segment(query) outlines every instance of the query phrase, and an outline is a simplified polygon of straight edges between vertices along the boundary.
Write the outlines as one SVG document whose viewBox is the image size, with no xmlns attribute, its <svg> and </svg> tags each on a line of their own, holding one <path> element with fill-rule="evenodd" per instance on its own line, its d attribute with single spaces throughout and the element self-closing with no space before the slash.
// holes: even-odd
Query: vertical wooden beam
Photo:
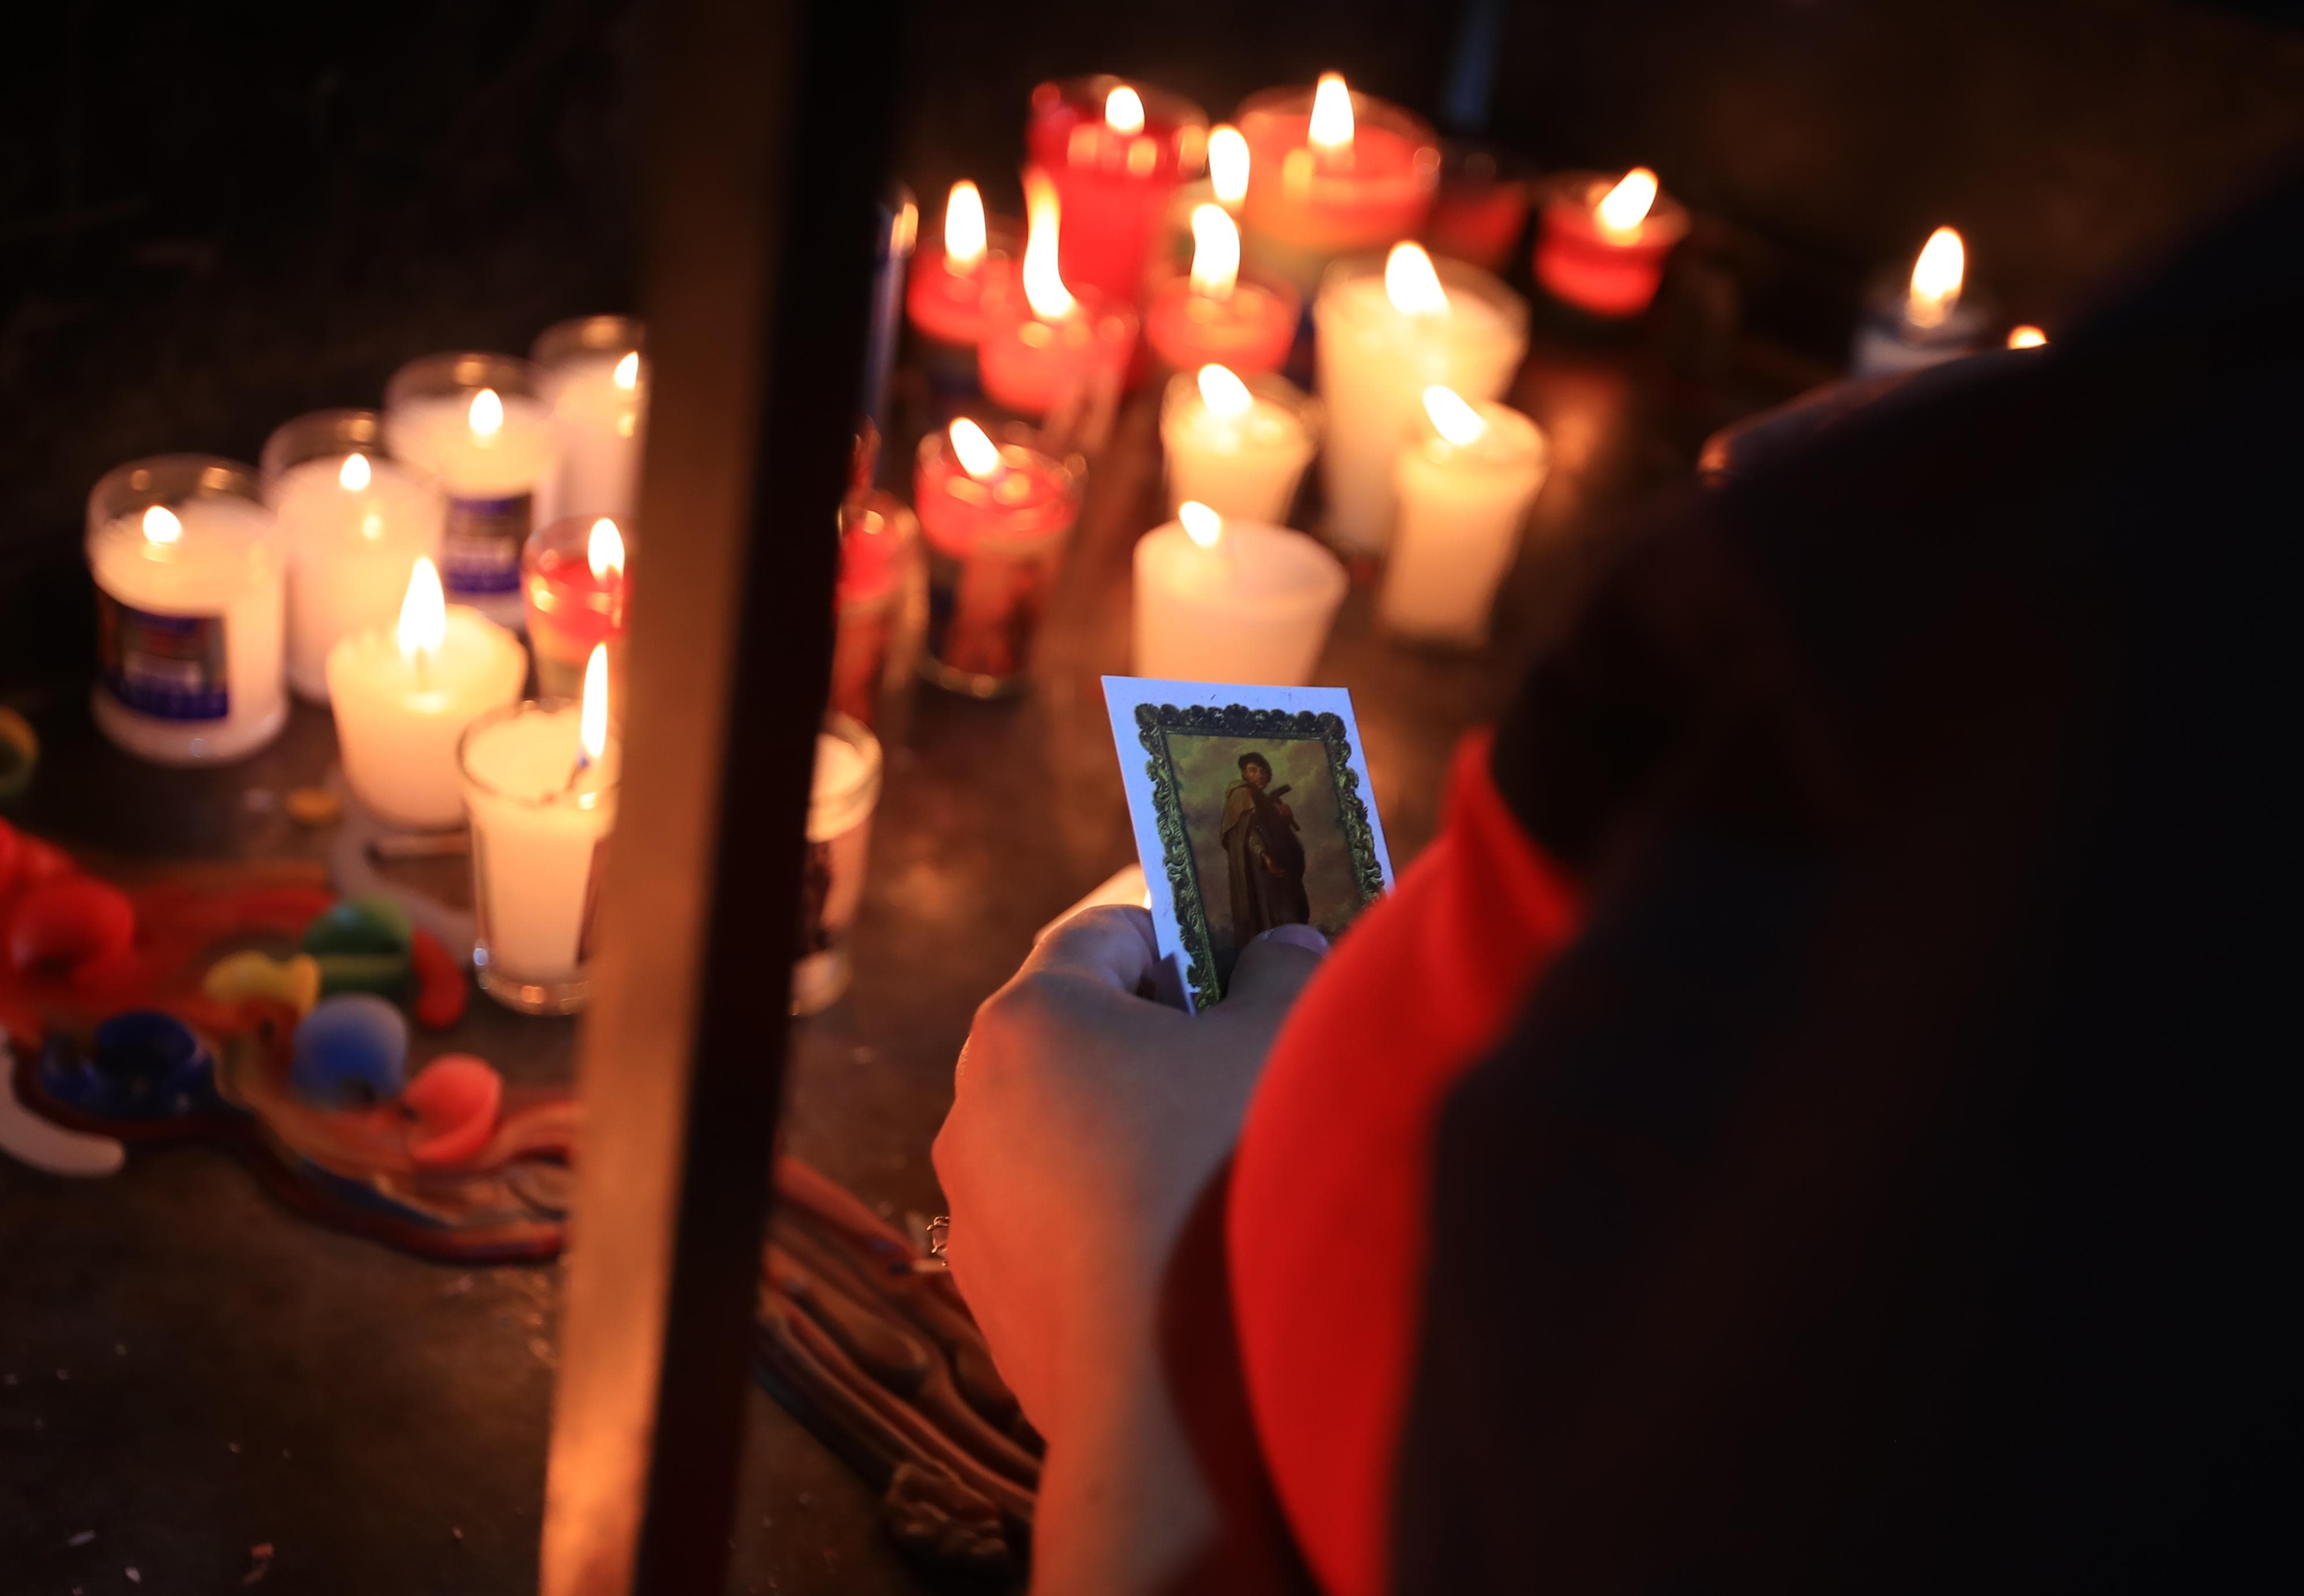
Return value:
<svg viewBox="0 0 2304 1596">
<path fill-rule="evenodd" d="M 722 1590 L 742 1429 L 761 1230 L 784 1047 L 809 775 L 829 666 L 837 518 L 858 396 L 887 103 L 874 84 L 902 10 L 843 0 L 669 0 L 650 9 L 655 34 L 644 266 L 652 386 L 649 432 L 633 552 L 635 580 L 622 802 L 605 886 L 596 994 L 579 1048 L 584 1125 L 550 1456 L 542 1570 L 546 1596 L 696 1595 Z"/>
</svg>

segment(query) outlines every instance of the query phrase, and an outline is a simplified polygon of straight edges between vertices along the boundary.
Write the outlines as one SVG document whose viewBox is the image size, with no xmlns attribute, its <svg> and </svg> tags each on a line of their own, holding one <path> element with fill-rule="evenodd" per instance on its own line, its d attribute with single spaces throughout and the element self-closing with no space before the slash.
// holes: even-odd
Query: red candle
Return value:
<svg viewBox="0 0 2304 1596">
<path fill-rule="evenodd" d="M 580 695 L 586 665 L 595 645 L 609 645 L 612 702 L 619 702 L 628 595 L 624 544 L 613 520 L 576 518 L 550 523 L 529 536 L 522 553 L 522 582 L 528 630 L 541 697 L 574 699 Z"/>
<path fill-rule="evenodd" d="M 979 378 L 987 395 L 1008 410 L 1034 418 L 1085 412 L 1109 399 L 1115 402 L 1136 345 L 1139 320 L 1132 309 L 1087 291 L 1071 292 L 1056 264 L 1061 208 L 1050 181 L 1035 174 L 1027 174 L 1029 227 L 1024 259 L 1012 281 L 985 294 L 983 331 L 978 347 Z"/>
<path fill-rule="evenodd" d="M 868 727 L 876 724 L 883 684 L 901 673 L 894 654 L 919 540 L 919 524 L 911 512 L 888 493 L 869 489 L 851 496 L 841 511 L 841 563 L 836 591 L 836 627 L 830 697 L 831 707 Z"/>
<path fill-rule="evenodd" d="M 1055 182 L 1065 222 L 1061 245 L 1062 275 L 1076 289 L 1091 289 L 1113 303 L 1133 307 L 1139 301 L 1168 198 L 1181 182 L 1198 176 L 1205 159 L 1207 120 L 1199 107 L 1177 97 L 1108 75 L 1041 83 L 1034 91 L 1028 135 L 1029 165 Z"/>
<path fill-rule="evenodd" d="M 1445 161 L 1437 197 L 1426 226 L 1425 240 L 1432 251 L 1476 265 L 1491 272 L 1500 272 L 1520 237 L 1529 209 L 1529 183 L 1501 174 L 1495 156 L 1482 149 L 1453 149 Z"/>
<path fill-rule="evenodd" d="M 1638 316 L 1648 307 L 1659 286 L 1667 256 L 1690 229 L 1686 208 L 1659 191 L 1655 173 L 1638 166 L 1619 180 L 1591 173 L 1563 174 L 1554 180 L 1542 206 L 1533 265 L 1537 283 L 1555 298 L 1593 316 L 1614 319 Z"/>
<path fill-rule="evenodd" d="M 1266 90 L 1241 104 L 1236 119 L 1251 153 L 1243 215 L 1253 254 L 1270 261 L 1307 291 L 1330 259 L 1336 255 L 1382 248 L 1420 233 L 1434 199 L 1442 162 L 1436 139 L 1428 126 L 1402 107 L 1349 90 L 1340 75 L 1330 73 L 1315 88 Z"/>
<path fill-rule="evenodd" d="M 1013 428 L 997 444 L 974 421 L 964 418 L 922 439 L 916 472 L 915 504 L 930 557 L 930 610 L 926 674 L 938 684 L 984 698 L 1015 690 L 1029 665 L 1030 651 L 1081 498 L 1083 467 L 1077 459 L 1061 460 L 1032 446 L 1028 431 Z"/>
<path fill-rule="evenodd" d="M 1240 241 L 1235 225 L 1219 204 L 1197 206 L 1191 217 L 1196 247 L 1189 276 L 1172 280 L 1156 292 L 1145 315 L 1145 337 L 1155 352 L 1172 368 L 1183 371 L 1215 362 L 1249 375 L 1278 369 L 1293 344 L 1301 309 L 1300 296 L 1284 284 L 1241 281 L 1239 269 Z"/>
<path fill-rule="evenodd" d="M 976 183 L 964 180 L 954 184 L 949 195 L 940 244 L 919 250 L 913 257 L 906 295 L 908 317 L 921 335 L 942 343 L 972 348 L 978 343 L 984 320 L 983 300 L 986 293 L 1013 279 L 1012 242 L 1006 230 L 988 225 Z"/>
</svg>

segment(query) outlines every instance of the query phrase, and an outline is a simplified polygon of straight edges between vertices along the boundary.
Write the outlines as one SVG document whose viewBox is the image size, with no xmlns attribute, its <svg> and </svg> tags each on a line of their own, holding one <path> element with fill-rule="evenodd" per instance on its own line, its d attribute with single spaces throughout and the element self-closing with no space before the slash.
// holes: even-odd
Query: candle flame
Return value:
<svg viewBox="0 0 2304 1596">
<path fill-rule="evenodd" d="M 504 412 L 501 398 L 494 389 L 483 387 L 475 394 L 469 407 L 468 419 L 470 429 L 477 437 L 484 440 L 492 438 L 503 429 Z"/>
<path fill-rule="evenodd" d="M 1451 445 L 1462 448 L 1477 443 L 1489 427 L 1475 408 L 1452 389 L 1436 384 L 1423 390 L 1423 405 L 1436 432 Z"/>
<path fill-rule="evenodd" d="M 622 577 L 625 565 L 625 548 L 619 530 L 612 519 L 603 517 L 594 522 L 589 535 L 587 555 L 589 571 L 596 581 L 606 582 L 611 575 Z"/>
<path fill-rule="evenodd" d="M 1217 512 L 1199 501 L 1186 501 L 1179 506 L 1178 518 L 1187 535 L 1195 546 L 1202 549 L 1215 549 L 1223 535 L 1223 521 Z"/>
<path fill-rule="evenodd" d="M 640 353 L 636 349 L 627 352 L 620 359 L 614 369 L 613 380 L 615 386 L 623 390 L 631 391 L 636 388 L 639 375 Z"/>
<path fill-rule="evenodd" d="M 979 190 L 972 181 L 963 180 L 955 183 L 949 192 L 944 223 L 944 248 L 947 265 L 956 271 L 971 272 L 978 266 L 986 254 L 987 242 L 985 214 Z"/>
<path fill-rule="evenodd" d="M 1317 81 L 1309 130 L 1309 143 L 1317 150 L 1333 154 L 1349 151 L 1353 144 L 1355 126 L 1350 91 L 1341 73 L 1323 73 Z"/>
<path fill-rule="evenodd" d="M 1393 246 L 1387 259 L 1385 273 L 1385 292 L 1393 307 L 1403 315 L 1422 316 L 1445 315 L 1451 308 L 1429 255 L 1415 242 L 1403 242 Z"/>
<path fill-rule="evenodd" d="M 398 620 L 397 641 L 402 658 L 412 661 L 436 654 L 445 639 L 445 596 L 436 566 L 429 557 L 419 557 L 413 567 Z"/>
<path fill-rule="evenodd" d="M 1963 284 L 1965 256 L 1963 242 L 1957 231 L 1946 225 L 1934 231 L 1918 257 L 1910 277 L 1906 316 L 1916 327 L 1933 327 L 1942 324 L 1958 302 Z"/>
<path fill-rule="evenodd" d="M 999 449 L 978 422 L 967 418 L 959 418 L 948 429 L 951 446 L 963 470 L 976 480 L 988 482 L 999 476 L 1003 470 Z"/>
<path fill-rule="evenodd" d="M 1112 89 L 1106 98 L 1104 115 L 1106 124 L 1114 132 L 1131 136 L 1141 132 L 1145 124 L 1145 111 L 1139 94 L 1133 88 L 1123 84 Z"/>
<path fill-rule="evenodd" d="M 144 537 L 149 543 L 165 546 L 175 544 L 181 538 L 182 530 L 180 519 L 165 506 L 156 505 L 148 508 L 144 514 L 141 524 Z"/>
<path fill-rule="evenodd" d="M 1241 130 L 1230 124 L 1217 124 L 1207 134 L 1207 155 L 1209 177 L 1216 202 L 1231 210 L 1242 205 L 1247 191 L 1250 164 L 1250 149 Z"/>
<path fill-rule="evenodd" d="M 2013 327 L 2007 336 L 2007 347 L 2012 349 L 2032 348 L 2045 346 L 2049 341 L 2043 328 L 2025 323 Z"/>
<path fill-rule="evenodd" d="M 1235 420 L 1248 414 L 1253 404 L 1252 395 L 1242 380 L 1227 367 L 1212 363 L 1200 368 L 1197 376 L 1197 383 L 1203 402 L 1212 414 L 1224 420 Z"/>
<path fill-rule="evenodd" d="M 1240 267 L 1241 243 L 1238 229 L 1228 212 L 1218 204 L 1201 204 L 1194 208 L 1190 219 L 1196 246 L 1190 275 L 1191 291 L 1219 300 L 1229 300 L 1235 287 Z"/>
<path fill-rule="evenodd" d="M 1604 196 L 1596 208 L 1596 216 L 1603 231 L 1613 236 L 1620 237 L 1636 233 L 1653 206 L 1659 187 L 1656 174 L 1644 166 L 1632 168 Z"/>
<path fill-rule="evenodd" d="M 1058 264 L 1060 204 L 1053 181 L 1037 171 L 1027 175 L 1028 239 L 1021 272 L 1026 298 L 1034 316 L 1045 321 L 1059 320 L 1073 313 L 1077 304 L 1063 281 Z"/>
<path fill-rule="evenodd" d="M 361 492 L 368 488 L 372 479 L 371 467 L 364 454 L 353 453 L 346 457 L 340 470 L 339 480 L 342 488 L 348 492 Z"/>
<path fill-rule="evenodd" d="M 580 717 L 580 742 L 587 763 L 598 760 L 604 752 L 608 724 L 606 644 L 598 642 L 590 652 L 584 674 Z"/>
</svg>

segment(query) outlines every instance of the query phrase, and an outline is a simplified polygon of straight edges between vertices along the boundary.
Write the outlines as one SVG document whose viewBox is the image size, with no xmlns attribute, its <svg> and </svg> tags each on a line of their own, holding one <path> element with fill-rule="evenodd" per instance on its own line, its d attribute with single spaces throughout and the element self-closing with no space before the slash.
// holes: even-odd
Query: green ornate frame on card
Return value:
<svg viewBox="0 0 2304 1596">
<path fill-rule="evenodd" d="M 1151 757 L 1146 768 L 1152 782 L 1155 819 L 1186 960 L 1184 978 L 1196 1007 L 1221 1000 L 1213 939 L 1191 847 L 1185 829 L 1181 793 L 1168 743 L 1170 734 L 1318 742 L 1324 748 L 1362 908 L 1381 894 L 1385 885 L 1359 775 L 1352 768 L 1347 724 L 1336 713 L 1206 705 L 1140 704 L 1133 711 L 1140 743 Z"/>
</svg>

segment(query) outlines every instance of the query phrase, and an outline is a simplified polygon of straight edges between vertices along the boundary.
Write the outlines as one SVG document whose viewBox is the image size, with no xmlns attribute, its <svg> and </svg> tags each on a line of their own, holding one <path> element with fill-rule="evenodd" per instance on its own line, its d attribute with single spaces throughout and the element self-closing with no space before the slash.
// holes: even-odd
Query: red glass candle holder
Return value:
<svg viewBox="0 0 2304 1596">
<path fill-rule="evenodd" d="M 1199 106 L 1177 96 L 1112 75 L 1098 75 L 1040 83 L 1033 91 L 1027 138 L 1028 160 L 1054 181 L 1061 207 L 1059 264 L 1063 281 L 1075 292 L 1090 288 L 1115 305 L 1139 303 L 1170 196 L 1180 183 L 1198 176 L 1205 163 L 1207 117 Z M 1134 89 L 1142 110 L 1142 127 L 1124 132 L 1107 123 L 1106 109 L 1113 89 Z"/>
<path fill-rule="evenodd" d="M 918 586 L 919 527 L 912 513 L 889 493 L 875 490 L 852 495 L 841 510 L 841 561 L 836 593 L 836 624 L 830 699 L 831 708 L 868 727 L 876 726 L 884 692 L 911 671 L 908 650 L 918 646 L 917 629 L 906 627 L 909 600 Z"/>
<path fill-rule="evenodd" d="M 1287 277 L 1302 293 L 1309 293 L 1330 261 L 1339 255 L 1381 248 L 1420 234 L 1434 200 L 1442 163 L 1436 137 L 1428 124 L 1400 106 L 1353 90 L 1354 136 L 1348 150 L 1316 151 L 1309 140 L 1314 88 L 1266 89 L 1241 103 L 1235 119 L 1252 152 L 1243 210 L 1244 245 L 1260 263 Z"/>
<path fill-rule="evenodd" d="M 1187 276 L 1176 276 L 1155 292 L 1144 315 L 1144 340 L 1172 369 L 1189 371 L 1208 363 L 1223 363 L 1242 376 L 1278 370 L 1285 362 L 1295 340 L 1302 308 L 1301 297 L 1288 284 L 1276 279 L 1239 280 L 1229 296 L 1220 298 L 1196 291 Z"/>
<path fill-rule="evenodd" d="M 972 350 L 979 342 L 985 319 L 984 296 L 1012 282 L 1020 253 L 1021 226 L 1004 220 L 987 224 L 987 250 L 972 267 L 954 268 L 949 262 L 941 242 L 919 247 L 913 259 L 905 295 L 908 320 L 923 337 L 943 344 Z"/>
<path fill-rule="evenodd" d="M 987 430 L 999 446 L 1000 474 L 982 482 L 965 471 L 953 452 L 948 429 L 931 433 L 921 440 L 915 477 L 915 504 L 929 558 L 929 618 L 921 675 L 939 687 L 980 698 L 1002 696 L 1021 689 L 1039 626 L 1080 504 L 1086 467 L 1078 455 L 1062 459 L 1037 446 L 1030 429 L 1013 426 Z"/>
<path fill-rule="evenodd" d="M 574 700 L 581 697 L 583 675 L 594 646 L 607 644 L 611 706 L 619 707 L 627 701 L 623 688 L 624 641 L 629 582 L 621 569 L 596 577 L 589 561 L 589 542 L 594 518 L 572 518 L 550 523 L 529 536 L 521 554 L 521 590 L 540 697 Z"/>
<path fill-rule="evenodd" d="M 1107 386 L 1115 399 L 1135 355 L 1139 321 L 1132 308 L 1105 301 L 1091 290 L 1075 289 L 1073 312 L 1051 322 L 1034 314 L 1018 277 L 988 289 L 984 296 L 984 326 L 978 347 L 978 373 L 985 395 L 995 403 L 1020 415 L 1038 419 L 1073 410 Z"/>
<path fill-rule="evenodd" d="M 1500 274 L 1523 235 L 1530 208 L 1530 184 L 1525 176 L 1511 174 L 1493 151 L 1453 144 L 1446 148 L 1438 192 L 1427 224 L 1425 238 L 1431 251 L 1470 263 Z"/>
<path fill-rule="evenodd" d="M 1621 320 L 1644 313 L 1657 292 L 1668 256 L 1690 230 L 1690 219 L 1685 206 L 1659 191 L 1647 216 L 1634 228 L 1613 233 L 1599 222 L 1596 208 L 1619 180 L 1617 175 L 1577 171 L 1559 174 L 1548 183 L 1541 205 L 1532 269 L 1537 284 L 1555 299 L 1592 317 Z"/>
</svg>

